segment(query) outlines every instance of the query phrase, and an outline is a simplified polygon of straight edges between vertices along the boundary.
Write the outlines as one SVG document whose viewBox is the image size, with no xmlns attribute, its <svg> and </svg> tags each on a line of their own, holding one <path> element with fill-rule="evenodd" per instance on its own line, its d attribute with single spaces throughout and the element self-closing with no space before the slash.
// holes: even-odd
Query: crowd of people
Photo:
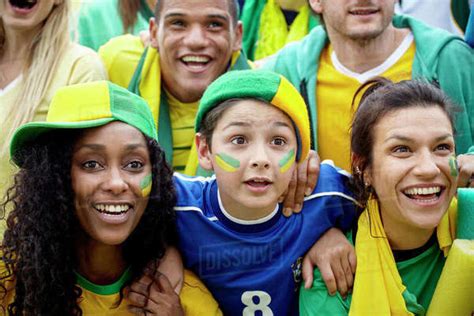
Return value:
<svg viewBox="0 0 474 316">
<path fill-rule="evenodd" d="M 473 313 L 474 221 L 474 52 L 472 48 L 474 2 L 466 0 L 439 1 L 453 12 L 444 11 L 444 30 L 421 18 L 434 16 L 405 0 L 84 0 L 76 10 L 70 0 L 0 0 L 0 210 L 2 214 L 0 262 L 0 311 L 6 315 L 436 315 L 448 310 L 459 316 Z"/>
</svg>

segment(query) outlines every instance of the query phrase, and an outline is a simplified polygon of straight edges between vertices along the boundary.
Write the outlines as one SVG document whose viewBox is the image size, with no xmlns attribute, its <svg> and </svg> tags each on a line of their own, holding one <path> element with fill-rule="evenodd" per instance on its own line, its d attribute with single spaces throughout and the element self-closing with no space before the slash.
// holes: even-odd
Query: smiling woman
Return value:
<svg viewBox="0 0 474 316">
<path fill-rule="evenodd" d="M 175 193 L 172 182 L 172 173 L 157 142 L 156 131 L 151 112 L 143 99 L 108 82 L 101 81 L 88 84 L 75 85 L 58 90 L 51 104 L 46 122 L 30 122 L 16 130 L 11 143 L 11 152 L 14 162 L 20 167 L 6 205 L 13 208 L 7 221 L 8 227 L 1 247 L 0 268 L 0 308 L 10 315 L 132 315 L 124 290 L 147 269 L 149 275 L 155 276 L 158 263 L 167 248 L 175 242 L 174 215 Z M 213 308 L 218 309 L 202 284 L 193 276 L 186 273 L 184 279 L 186 283 L 179 298 L 167 278 L 161 275 L 147 286 L 159 289 L 158 297 L 154 297 L 142 312 L 152 315 L 157 311 L 182 314 L 180 299 L 184 309 L 194 303 L 190 295 L 207 304 L 206 315 Z M 200 294 L 190 293 L 189 284 Z"/>
<path fill-rule="evenodd" d="M 440 89 L 426 82 L 408 81 L 393 83 L 385 79 L 375 79 L 362 86 L 359 91 L 367 89 L 363 95 L 352 124 L 351 139 L 353 186 L 358 201 L 364 208 L 355 227 L 347 233 L 348 239 L 355 244 L 357 260 L 353 294 L 346 299 L 338 295 L 330 298 L 322 285 L 320 272 L 315 270 L 315 280 L 312 290 L 301 289 L 300 306 L 303 315 L 327 314 L 350 315 L 378 314 L 383 315 L 424 315 L 428 309 L 446 260 L 445 256 L 455 237 L 449 229 L 455 225 L 456 201 L 452 201 L 457 187 L 457 168 L 453 161 L 455 152 L 453 122 L 454 106 Z"/>
</svg>

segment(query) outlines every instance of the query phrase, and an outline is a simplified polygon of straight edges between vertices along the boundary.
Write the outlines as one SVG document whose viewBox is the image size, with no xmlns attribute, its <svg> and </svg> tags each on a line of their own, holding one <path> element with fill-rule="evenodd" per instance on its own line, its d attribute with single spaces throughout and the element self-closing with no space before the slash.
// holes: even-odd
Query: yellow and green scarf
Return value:
<svg viewBox="0 0 474 316">
<path fill-rule="evenodd" d="M 311 15 L 311 10 L 308 4 L 304 5 L 300 10 L 296 18 L 290 26 L 288 26 L 283 12 L 279 5 L 273 0 L 246 0 L 244 6 L 241 17 L 244 28 L 243 46 L 245 52 L 249 59 L 256 60 L 269 56 L 275 53 L 287 43 L 301 39 L 314 27 L 319 25 L 318 19 Z"/>
<path fill-rule="evenodd" d="M 414 315 L 407 309 L 405 297 L 408 294 L 397 269 L 396 263 L 381 221 L 377 199 L 370 199 L 366 208 L 361 215 L 358 222 L 358 229 L 355 247 L 357 255 L 357 263 L 352 300 L 349 315 L 354 316 L 367 315 L 376 312 L 381 315 Z M 446 255 L 454 239 L 456 228 L 457 203 L 454 199 L 449 209 L 442 219 L 437 229 L 437 236 L 440 247 Z"/>
</svg>

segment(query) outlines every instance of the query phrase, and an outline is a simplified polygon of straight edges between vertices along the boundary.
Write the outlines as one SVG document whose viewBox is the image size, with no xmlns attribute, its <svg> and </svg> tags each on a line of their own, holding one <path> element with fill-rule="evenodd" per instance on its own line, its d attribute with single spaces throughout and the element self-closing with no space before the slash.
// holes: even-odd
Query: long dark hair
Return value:
<svg viewBox="0 0 474 316">
<path fill-rule="evenodd" d="M 446 114 L 449 119 L 454 132 L 454 113 L 457 109 L 447 96 L 436 85 L 420 80 L 408 80 L 394 83 L 387 79 L 383 78 L 376 78 L 367 82 L 360 87 L 355 94 L 353 101 L 357 98 L 358 94 L 365 90 L 362 96 L 351 126 L 351 167 L 353 176 L 351 180 L 351 186 L 357 200 L 364 208 L 369 198 L 370 194 L 375 193 L 371 188 L 365 185 L 364 176 L 364 171 L 372 165 L 373 158 L 372 153 L 374 142 L 374 137 L 373 132 L 376 125 L 381 119 L 389 113 L 397 110 L 415 107 L 438 107 Z"/>
<path fill-rule="evenodd" d="M 74 211 L 70 172 L 71 168 L 72 149 L 80 131 L 63 131 L 49 133 L 38 138 L 34 143 L 18 152 L 18 158 L 22 163 L 22 167 L 15 176 L 13 186 L 8 190 L 6 202 L 2 206 L 2 211 L 11 210 L 7 220 L 7 227 L 1 248 L 1 260 L 5 267 L 5 273 L 0 276 L 0 301 L 8 295 L 7 281 L 14 280 L 14 301 L 5 308 L 10 315 L 83 315 L 78 303 L 82 290 L 77 286 L 74 270 L 77 265 L 74 240 L 80 227 Z M 172 171 L 165 161 L 163 152 L 155 140 L 146 137 L 152 165 L 152 189 L 147 207 L 137 227 L 123 245 L 124 259 L 131 268 L 132 280 L 140 276 L 147 263 L 162 257 L 167 245 L 175 243 L 176 237 L 173 207 L 176 201 L 175 192 L 172 181 Z"/>
</svg>

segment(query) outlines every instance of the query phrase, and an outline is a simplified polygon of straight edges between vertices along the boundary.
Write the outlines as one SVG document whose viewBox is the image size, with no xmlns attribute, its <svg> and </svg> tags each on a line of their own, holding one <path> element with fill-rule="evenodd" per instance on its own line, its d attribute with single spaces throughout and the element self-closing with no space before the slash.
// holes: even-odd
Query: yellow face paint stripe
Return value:
<svg viewBox="0 0 474 316">
<path fill-rule="evenodd" d="M 280 171 L 282 173 L 284 173 L 290 169 L 293 164 L 295 160 L 295 152 L 293 149 L 279 161 Z"/>
<path fill-rule="evenodd" d="M 240 161 L 230 156 L 223 153 L 221 153 L 216 155 L 216 162 L 219 167 L 225 171 L 229 172 L 233 172 L 237 171 L 240 166 Z"/>
<path fill-rule="evenodd" d="M 150 174 L 144 177 L 140 183 L 140 186 L 143 198 L 144 197 L 149 196 L 151 192 L 152 184 L 152 175 Z"/>
</svg>

